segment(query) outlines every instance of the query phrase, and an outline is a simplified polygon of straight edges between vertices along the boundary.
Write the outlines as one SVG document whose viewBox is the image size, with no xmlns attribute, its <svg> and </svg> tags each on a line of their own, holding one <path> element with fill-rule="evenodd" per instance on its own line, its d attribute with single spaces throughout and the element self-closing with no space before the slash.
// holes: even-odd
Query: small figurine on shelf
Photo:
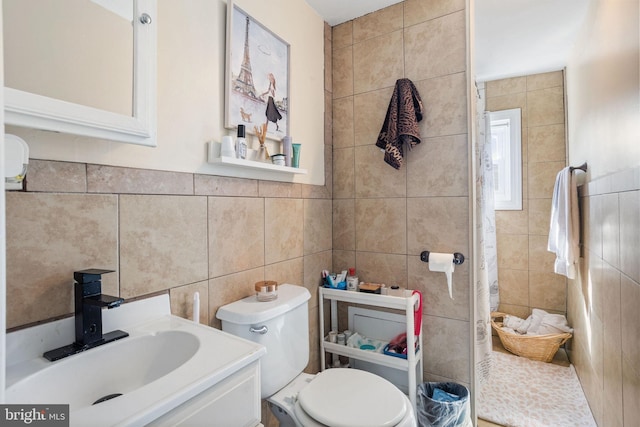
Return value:
<svg viewBox="0 0 640 427">
<path fill-rule="evenodd" d="M 270 156 L 267 148 L 265 144 L 266 135 L 267 131 L 267 125 L 266 123 L 259 126 L 254 126 L 255 133 L 258 138 L 260 144 L 258 156 L 258 160 L 263 161 L 270 160 Z"/>
</svg>

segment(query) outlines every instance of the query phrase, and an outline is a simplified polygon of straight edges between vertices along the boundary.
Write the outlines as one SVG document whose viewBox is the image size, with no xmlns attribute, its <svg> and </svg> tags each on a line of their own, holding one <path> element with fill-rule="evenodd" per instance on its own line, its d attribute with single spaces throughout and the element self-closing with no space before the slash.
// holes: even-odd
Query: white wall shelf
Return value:
<svg viewBox="0 0 640 427">
<path fill-rule="evenodd" d="M 409 399 L 416 410 L 416 396 L 417 384 L 422 382 L 423 362 L 422 330 L 416 337 L 414 333 L 414 309 L 419 303 L 419 296 L 411 294 L 403 297 L 373 294 L 319 287 L 320 344 L 321 370 L 326 369 L 325 352 L 335 354 L 401 370 L 407 373 L 409 393 Z M 326 338 L 324 316 L 324 299 L 330 300 L 330 330 L 338 330 L 338 312 L 337 301 L 343 302 L 404 311 L 404 315 L 406 323 L 407 343 L 407 349 L 416 348 L 415 352 L 408 351 L 407 359 L 370 351 L 362 350 L 344 345 L 328 342 Z"/>
<path fill-rule="evenodd" d="M 288 175 L 292 176 L 297 174 L 304 175 L 308 173 L 306 169 L 283 166 L 275 165 L 269 162 L 245 159 L 239 159 L 234 157 L 224 156 L 220 156 L 220 143 L 214 142 L 209 142 L 207 163 L 214 165 L 218 165 L 226 167 L 251 171 L 272 173 Z M 249 154 L 254 154 L 256 150 L 249 150 Z"/>
</svg>

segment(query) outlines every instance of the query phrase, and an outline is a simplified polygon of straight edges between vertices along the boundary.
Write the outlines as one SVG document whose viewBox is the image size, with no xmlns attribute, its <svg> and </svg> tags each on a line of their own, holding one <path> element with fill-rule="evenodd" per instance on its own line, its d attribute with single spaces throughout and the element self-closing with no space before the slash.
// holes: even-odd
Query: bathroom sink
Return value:
<svg viewBox="0 0 640 427">
<path fill-rule="evenodd" d="M 73 340 L 73 318 L 40 325 L 7 335 L 7 386 L 4 403 L 27 404 L 69 404 L 70 426 L 132 426 L 145 425 L 189 401 L 247 366 L 257 362 L 266 351 L 264 347 L 216 329 L 169 314 L 168 297 L 158 296 L 163 313 L 154 313 L 149 317 L 140 316 L 146 305 L 159 305 L 153 302 L 135 302 L 124 304 L 116 310 L 104 310 L 104 316 L 108 330 L 121 329 L 129 333 L 128 337 L 52 362 L 41 356 L 44 352 Z"/>
<path fill-rule="evenodd" d="M 43 402 L 54 404 L 70 404 L 72 411 L 95 404 L 109 397 L 114 398 L 145 386 L 177 369 L 190 359 L 200 347 L 199 339 L 194 335 L 187 332 L 169 330 L 120 340 L 100 348 L 91 350 L 66 359 L 38 372 L 11 386 L 7 391 L 8 398 L 14 403 Z"/>
</svg>

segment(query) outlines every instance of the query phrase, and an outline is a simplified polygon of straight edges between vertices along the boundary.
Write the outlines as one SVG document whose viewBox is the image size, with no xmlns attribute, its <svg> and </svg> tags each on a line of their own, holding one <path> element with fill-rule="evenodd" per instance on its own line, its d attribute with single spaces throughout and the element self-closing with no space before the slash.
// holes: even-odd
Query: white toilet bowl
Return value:
<svg viewBox="0 0 640 427">
<path fill-rule="evenodd" d="M 336 369 L 327 370 L 315 375 L 301 374 L 290 383 L 273 396 L 267 399 L 270 407 L 282 427 L 323 427 L 327 426 L 350 427 L 360 426 L 365 427 L 385 426 L 412 427 L 417 425 L 410 401 L 399 389 L 385 379 L 369 372 L 353 369 Z"/>
</svg>

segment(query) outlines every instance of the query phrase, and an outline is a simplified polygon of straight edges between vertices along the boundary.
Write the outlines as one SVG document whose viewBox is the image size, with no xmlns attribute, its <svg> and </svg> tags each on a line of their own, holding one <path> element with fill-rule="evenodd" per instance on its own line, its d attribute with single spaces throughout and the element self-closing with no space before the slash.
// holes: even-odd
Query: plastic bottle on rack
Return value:
<svg viewBox="0 0 640 427">
<path fill-rule="evenodd" d="M 359 284 L 358 278 L 356 275 L 355 268 L 349 268 L 348 273 L 346 280 L 347 284 L 347 290 L 350 291 L 358 291 L 358 282 Z"/>
</svg>

